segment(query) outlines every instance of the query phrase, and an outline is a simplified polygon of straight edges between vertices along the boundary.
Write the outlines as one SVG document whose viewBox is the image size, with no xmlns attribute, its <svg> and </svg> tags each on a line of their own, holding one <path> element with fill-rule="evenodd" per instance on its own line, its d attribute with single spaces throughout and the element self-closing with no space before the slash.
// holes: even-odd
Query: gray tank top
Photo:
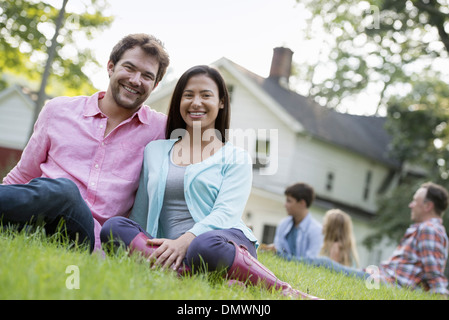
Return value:
<svg viewBox="0 0 449 320">
<path fill-rule="evenodd" d="M 190 229 L 195 223 L 189 211 L 185 200 L 184 189 L 184 178 L 186 167 L 184 166 L 179 166 L 173 163 L 172 158 L 172 152 L 171 150 L 170 155 L 169 167 L 166 184 L 163 204 L 159 221 L 164 237 L 170 239 L 176 239 Z"/>
</svg>

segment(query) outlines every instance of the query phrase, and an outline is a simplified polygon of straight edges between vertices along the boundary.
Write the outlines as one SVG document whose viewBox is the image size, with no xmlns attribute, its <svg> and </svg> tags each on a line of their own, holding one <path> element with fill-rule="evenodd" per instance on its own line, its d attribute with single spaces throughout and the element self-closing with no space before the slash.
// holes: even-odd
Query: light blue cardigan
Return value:
<svg viewBox="0 0 449 320">
<path fill-rule="evenodd" d="M 235 228 L 241 230 L 247 238 L 258 246 L 257 240 L 252 232 L 244 223 L 241 218 L 251 190 L 252 182 L 252 160 L 246 151 L 227 142 L 219 151 L 202 162 L 186 166 L 184 182 L 185 200 L 195 224 L 189 231 L 197 236 L 211 230 Z M 149 143 L 145 148 L 143 166 L 134 206 L 129 218 L 146 227 L 146 231 L 154 237 L 164 237 L 159 226 L 159 219 L 163 203 L 171 149 L 177 140 L 157 140 Z"/>
</svg>

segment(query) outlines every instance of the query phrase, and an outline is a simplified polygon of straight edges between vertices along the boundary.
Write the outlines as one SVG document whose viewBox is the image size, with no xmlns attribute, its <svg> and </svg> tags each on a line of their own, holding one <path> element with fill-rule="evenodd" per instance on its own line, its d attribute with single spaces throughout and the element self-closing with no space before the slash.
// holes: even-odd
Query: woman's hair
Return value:
<svg viewBox="0 0 449 320">
<path fill-rule="evenodd" d="M 158 73 L 157 73 L 155 81 L 155 85 L 158 84 L 165 74 L 167 69 L 170 62 L 169 56 L 164 47 L 163 43 L 158 39 L 154 36 L 142 33 L 137 34 L 131 34 L 123 38 L 113 47 L 109 60 L 115 65 L 121 58 L 126 51 L 138 46 L 150 56 L 155 57 L 159 63 Z"/>
<path fill-rule="evenodd" d="M 169 107 L 166 131 L 166 139 L 170 139 L 174 130 L 181 129 L 186 129 L 186 124 L 181 115 L 180 110 L 180 105 L 183 92 L 190 78 L 199 75 L 205 75 L 213 80 L 217 85 L 219 92 L 219 99 L 223 104 L 223 108 L 219 110 L 215 123 L 215 128 L 221 135 L 222 142 L 227 142 L 227 133 L 230 123 L 230 105 L 229 94 L 224 80 L 219 71 L 211 67 L 204 65 L 198 65 L 200 66 L 195 66 L 187 70 L 179 79 L 175 87 Z"/>
<path fill-rule="evenodd" d="M 326 212 L 323 223 L 324 242 L 320 254 L 322 255 L 329 256 L 331 247 L 336 243 L 339 245 L 340 261 L 337 262 L 350 267 L 354 261 L 358 267 L 359 262 L 355 239 L 353 233 L 352 221 L 350 216 L 344 212 L 338 209 L 333 209 Z"/>
</svg>

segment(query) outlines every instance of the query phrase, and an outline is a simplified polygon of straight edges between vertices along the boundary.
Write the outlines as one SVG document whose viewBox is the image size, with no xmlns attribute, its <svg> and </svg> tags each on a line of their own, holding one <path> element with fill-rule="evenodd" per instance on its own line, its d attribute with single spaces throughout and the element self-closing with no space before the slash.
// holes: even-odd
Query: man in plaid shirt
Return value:
<svg viewBox="0 0 449 320">
<path fill-rule="evenodd" d="M 420 287 L 426 291 L 447 295 L 449 294 L 448 287 L 448 281 L 444 274 L 445 265 L 448 257 L 448 238 L 445 228 L 442 224 L 442 217 L 444 212 L 448 206 L 448 192 L 441 186 L 430 182 L 422 185 L 415 193 L 409 207 L 411 210 L 411 219 L 415 223 L 408 228 L 400 243 L 389 259 L 380 265 L 380 278 L 386 282 L 395 284 L 401 287 L 406 287 L 413 288 Z"/>
<path fill-rule="evenodd" d="M 442 216 L 448 205 L 449 194 L 446 189 L 439 185 L 429 182 L 420 186 L 409 205 L 411 212 L 411 219 L 414 223 L 407 230 L 400 243 L 389 259 L 377 268 L 368 267 L 362 270 L 345 266 L 334 261 L 328 257 L 302 258 L 298 259 L 292 256 L 283 256 L 289 260 L 297 260 L 304 263 L 327 268 L 336 272 L 365 279 L 376 280 L 411 289 L 420 288 L 424 290 L 448 296 L 448 281 L 444 274 L 445 267 L 448 256 L 448 238 L 445 228 L 442 224 Z"/>
</svg>

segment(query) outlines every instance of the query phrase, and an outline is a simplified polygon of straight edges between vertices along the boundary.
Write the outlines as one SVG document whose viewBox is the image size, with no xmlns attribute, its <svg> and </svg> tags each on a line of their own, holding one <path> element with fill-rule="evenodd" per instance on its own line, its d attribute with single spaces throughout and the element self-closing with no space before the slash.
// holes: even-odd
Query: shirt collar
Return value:
<svg viewBox="0 0 449 320">
<path fill-rule="evenodd" d="M 307 213 L 307 214 L 304 218 L 299 224 L 297 228 L 298 230 L 305 231 L 311 222 L 311 218 L 310 213 Z M 285 230 L 285 234 L 286 234 L 292 230 L 295 226 L 294 225 L 294 221 L 293 217 L 290 216 L 290 221 L 287 229 Z"/>
<path fill-rule="evenodd" d="M 416 227 L 420 225 L 425 223 L 436 224 L 442 224 L 443 222 L 444 221 L 440 218 L 436 217 L 435 218 L 431 218 L 427 220 L 420 222 L 415 223 L 410 226 L 412 227 Z"/>
<path fill-rule="evenodd" d="M 104 98 L 105 94 L 105 91 L 100 91 L 91 96 L 88 100 L 84 108 L 84 116 L 88 117 L 92 117 L 96 116 L 100 114 L 104 117 L 107 116 L 100 110 L 98 101 Z M 142 105 L 137 112 L 132 115 L 131 118 L 137 117 L 138 120 L 144 124 L 150 125 L 149 112 L 145 112 L 145 108 L 149 108 L 148 106 Z"/>
<path fill-rule="evenodd" d="M 311 218 L 310 213 L 307 213 L 307 214 L 301 222 L 299 223 L 298 228 L 302 230 L 308 229 L 307 228 L 311 221 Z"/>
</svg>

